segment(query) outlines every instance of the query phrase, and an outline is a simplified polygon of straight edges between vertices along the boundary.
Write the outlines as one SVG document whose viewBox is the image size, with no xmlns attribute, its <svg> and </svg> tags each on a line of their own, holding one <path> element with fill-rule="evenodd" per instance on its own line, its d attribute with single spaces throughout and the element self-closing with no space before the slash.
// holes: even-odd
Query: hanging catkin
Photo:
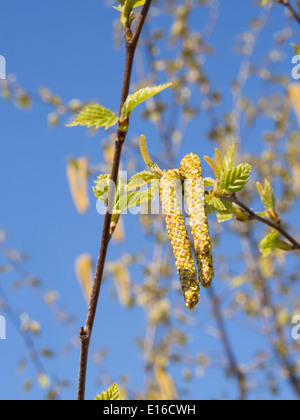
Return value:
<svg viewBox="0 0 300 420">
<path fill-rule="evenodd" d="M 182 161 L 180 167 L 181 174 L 185 179 L 185 186 L 184 190 L 188 212 L 190 219 L 190 224 L 193 237 L 199 274 L 200 283 L 204 288 L 209 288 L 214 276 L 214 272 L 212 256 L 212 250 L 207 216 L 205 211 L 204 196 L 205 192 L 202 171 L 201 162 L 198 156 L 194 154 L 188 154 Z"/>
<path fill-rule="evenodd" d="M 171 170 L 163 174 L 160 184 L 160 196 L 166 222 L 167 229 L 171 242 L 176 262 L 177 270 L 180 280 L 187 308 L 192 309 L 195 307 L 199 300 L 200 296 L 200 289 L 195 266 L 191 251 L 190 242 L 186 229 L 182 212 L 180 207 L 178 191 L 178 186 L 182 191 L 181 175 L 179 170 Z"/>
</svg>

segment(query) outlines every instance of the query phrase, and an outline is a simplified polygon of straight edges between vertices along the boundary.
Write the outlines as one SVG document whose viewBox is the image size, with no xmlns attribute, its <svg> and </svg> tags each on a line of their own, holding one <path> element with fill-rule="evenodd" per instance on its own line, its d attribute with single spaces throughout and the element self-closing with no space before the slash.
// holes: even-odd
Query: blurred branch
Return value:
<svg viewBox="0 0 300 420">
<path fill-rule="evenodd" d="M 300 26 L 300 18 L 293 6 L 291 4 L 289 0 L 277 0 L 277 2 L 281 4 L 287 8 L 293 17 L 298 23 Z"/>
<path fill-rule="evenodd" d="M 113 163 L 111 175 L 111 181 L 108 193 L 108 203 L 104 220 L 100 250 L 97 265 L 85 327 L 82 327 L 80 332 L 81 344 L 81 350 L 78 383 L 78 400 L 84 400 L 85 396 L 85 392 L 87 365 L 89 348 L 100 292 L 104 269 L 108 246 L 111 238 L 110 229 L 112 217 L 112 208 L 115 197 L 115 192 L 112 185 L 116 185 L 118 176 L 122 150 L 125 140 L 127 132 L 123 132 L 120 122 L 115 142 L 115 147 Z M 120 114 L 129 92 L 132 70 L 136 48 L 152 2 L 152 0 L 146 0 L 145 4 L 143 8 L 134 33 L 130 40 L 126 40 L 126 59 L 121 99 L 120 104 Z M 125 32 L 125 40 L 127 35 Z"/>
<path fill-rule="evenodd" d="M 257 262 L 258 260 L 257 249 L 249 234 L 243 236 L 241 238 L 247 264 L 251 280 L 255 279 L 257 283 L 254 291 L 257 297 L 259 314 L 262 324 L 263 331 L 274 354 L 282 366 L 288 374 L 288 378 L 299 400 L 300 398 L 300 382 L 295 364 L 291 358 L 287 341 L 282 325 L 278 322 L 276 305 L 272 301 L 272 296 L 266 280 L 263 276 Z M 269 315 L 270 310 L 272 315 L 272 320 Z"/>
<path fill-rule="evenodd" d="M 246 400 L 247 390 L 246 378 L 237 361 L 230 341 L 228 335 L 224 320 L 220 306 L 220 302 L 219 297 L 217 297 L 212 286 L 208 290 L 211 300 L 213 311 L 220 333 L 220 338 L 224 347 L 225 352 L 229 361 L 230 369 L 233 375 L 236 377 L 238 385 L 239 391 L 239 400 Z"/>
</svg>

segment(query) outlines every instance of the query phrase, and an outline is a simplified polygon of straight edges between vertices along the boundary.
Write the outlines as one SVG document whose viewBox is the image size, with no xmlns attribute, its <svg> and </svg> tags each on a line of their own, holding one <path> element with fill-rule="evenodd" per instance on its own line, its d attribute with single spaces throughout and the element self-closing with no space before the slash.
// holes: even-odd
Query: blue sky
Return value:
<svg viewBox="0 0 300 420">
<path fill-rule="evenodd" d="M 87 136 L 85 129 L 67 129 L 62 125 L 53 131 L 47 125 L 48 106 L 35 105 L 31 111 L 23 111 L 0 99 L 0 226 L 12 234 L 9 245 L 30 255 L 29 269 L 32 274 L 41 278 L 46 289 L 57 289 L 61 296 L 60 303 L 76 316 L 75 326 L 78 332 L 85 320 L 86 306 L 74 274 L 74 259 L 82 253 L 89 252 L 96 260 L 100 239 L 102 220 L 95 210 L 95 204 L 91 195 L 91 208 L 85 217 L 79 216 L 72 202 L 65 173 L 67 156 L 81 156 L 85 154 L 96 164 L 101 158 L 100 142 L 106 135 L 102 132 L 93 137 Z M 124 52 L 115 49 L 113 45 L 112 26 L 117 12 L 100 0 L 58 0 L 44 1 L 2 0 L 0 19 L 0 54 L 6 58 L 8 73 L 16 74 L 22 87 L 33 94 L 41 86 L 45 86 L 61 96 L 65 102 L 75 98 L 85 101 L 94 99 L 111 109 L 118 110 L 123 70 Z M 112 305 L 106 297 L 110 288 L 105 283 L 94 332 L 95 345 L 108 347 L 107 369 L 117 382 L 119 373 L 131 372 L 135 388 L 143 386 L 141 364 L 143 358 L 137 359 L 137 352 L 131 352 L 135 337 L 144 333 L 140 310 L 124 311 L 116 302 Z M 221 15 L 216 29 L 210 41 L 217 53 L 210 58 L 206 67 L 216 87 L 225 90 L 238 74 L 240 59 L 231 53 L 238 33 L 248 28 L 248 21 L 259 13 L 252 1 L 227 0 L 221 4 Z M 21 384 L 26 375 L 33 376 L 33 369 L 29 365 L 24 375 L 15 374 L 18 357 L 26 352 L 20 336 L 8 320 L 7 341 L 0 341 L 0 399 L 28 398 L 21 390 Z M 26 310 L 33 319 L 40 319 L 45 329 L 37 341 L 37 348 L 53 343 L 67 344 L 68 340 L 62 327 L 56 324 L 48 310 L 28 291 L 12 293 L 8 283 L 4 287 L 10 298 L 12 306 L 19 311 Z M 71 378 L 71 386 L 62 393 L 63 398 L 75 398 L 78 352 L 73 350 L 69 355 L 60 354 L 52 361 L 44 362 L 51 377 Z M 127 243 L 110 247 L 109 259 L 116 259 L 127 251 L 136 252 L 142 249 L 151 256 L 152 244 L 142 238 L 135 219 L 131 216 L 126 219 Z M 201 155 L 212 154 L 214 145 L 201 140 L 201 151 L 198 138 L 200 126 L 203 139 L 209 125 L 203 114 L 190 127 L 178 159 L 192 151 Z M 272 13 L 270 22 L 263 34 L 254 57 L 259 60 L 266 52 L 275 30 L 290 24 L 279 6 Z M 220 373 L 212 370 L 208 376 L 198 379 L 200 388 L 205 388 L 201 397 L 214 397 L 216 379 L 230 395 L 234 397 L 235 385 L 230 386 Z M 153 139 L 151 150 L 156 154 L 161 154 L 161 147 L 150 124 L 141 123 L 137 115 L 132 119 L 130 135 L 145 134 Z M 242 329 L 237 326 L 232 328 L 232 339 L 240 347 L 240 362 L 246 362 L 251 356 L 248 346 L 252 334 L 244 334 Z M 213 340 L 201 333 L 193 339 L 191 346 L 218 348 Z M 86 398 L 92 399 L 97 389 L 92 381 L 96 374 L 90 365 Z M 232 109 L 232 97 L 228 88 L 223 103 L 219 110 L 220 114 Z M 199 11 L 191 20 L 195 28 L 203 25 L 205 18 Z M 153 18 L 151 23 L 154 27 L 170 24 L 170 18 Z M 35 386 L 29 398 L 43 398 L 43 391 Z M 288 74 L 290 67 L 289 55 L 281 66 Z M 253 150 L 259 146 L 253 142 L 245 145 Z M 283 393 L 288 399 L 292 395 L 287 388 Z M 259 134 L 262 128 L 258 126 L 253 132 Z M 199 398 L 196 392 L 192 397 Z M 128 325 L 131 331 L 128 337 Z M 133 82 L 137 80 L 134 73 Z"/>
</svg>

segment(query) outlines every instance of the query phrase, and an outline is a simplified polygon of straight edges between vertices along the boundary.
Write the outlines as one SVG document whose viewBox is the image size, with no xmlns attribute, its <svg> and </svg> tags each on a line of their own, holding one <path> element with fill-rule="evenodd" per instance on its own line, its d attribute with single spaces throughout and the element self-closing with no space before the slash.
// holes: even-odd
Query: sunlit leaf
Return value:
<svg viewBox="0 0 300 420">
<path fill-rule="evenodd" d="M 106 391 L 103 391 L 99 396 L 98 393 L 95 399 L 96 400 L 100 401 L 103 400 L 107 401 L 108 400 L 120 400 L 120 394 L 119 389 L 117 384 L 113 384 L 113 385 L 109 387 Z"/>
<path fill-rule="evenodd" d="M 123 106 L 122 113 L 122 118 L 129 117 L 132 111 L 132 110 L 144 101 L 171 86 L 171 83 L 166 84 L 152 87 L 149 87 L 141 89 L 134 93 L 128 96 Z"/>
<path fill-rule="evenodd" d="M 118 121 L 118 117 L 111 111 L 102 106 L 97 104 L 95 104 L 86 106 L 82 111 L 81 110 L 75 120 L 71 123 L 66 126 L 71 127 L 81 125 L 79 126 L 84 126 L 97 128 L 104 127 L 107 129 L 110 127 L 115 125 Z"/>
<path fill-rule="evenodd" d="M 278 232 L 274 231 L 261 240 L 260 245 L 260 250 L 264 257 L 265 256 L 269 255 L 274 249 L 291 250 L 292 246 L 281 240 Z"/>
<path fill-rule="evenodd" d="M 248 181 L 250 176 L 251 170 L 251 166 L 248 164 L 240 164 L 239 166 L 229 169 L 224 172 L 221 177 L 221 189 L 227 193 L 232 194 L 241 191 L 244 187 Z"/>
</svg>

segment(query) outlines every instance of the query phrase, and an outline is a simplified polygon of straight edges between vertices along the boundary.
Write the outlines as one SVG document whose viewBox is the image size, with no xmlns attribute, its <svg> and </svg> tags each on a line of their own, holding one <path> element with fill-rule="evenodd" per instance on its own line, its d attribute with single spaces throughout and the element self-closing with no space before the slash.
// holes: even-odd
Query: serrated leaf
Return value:
<svg viewBox="0 0 300 420">
<path fill-rule="evenodd" d="M 232 194 L 241 191 L 244 187 L 248 181 L 250 176 L 251 170 L 251 166 L 248 164 L 240 164 L 239 166 L 229 169 L 224 172 L 221 177 L 221 189 L 227 193 Z"/>
<path fill-rule="evenodd" d="M 141 89 L 134 93 L 128 96 L 123 106 L 121 115 L 123 119 L 124 118 L 129 117 L 131 113 L 135 107 L 136 107 L 144 101 L 149 98 L 157 94 L 163 90 L 171 86 L 171 82 L 167 84 L 151 87 L 149 87 Z"/>
<path fill-rule="evenodd" d="M 155 173 L 148 171 L 143 171 L 139 173 L 138 173 L 131 178 L 128 183 L 127 187 L 127 191 L 130 191 L 138 188 L 144 186 L 155 179 L 159 179 Z"/>
<path fill-rule="evenodd" d="M 95 399 L 97 401 L 106 400 L 104 401 L 111 400 L 120 400 L 120 394 L 119 389 L 117 384 L 113 384 L 112 386 L 107 389 L 107 390 L 102 392 L 101 395 L 97 395 Z"/>
<path fill-rule="evenodd" d="M 118 118 L 113 112 L 103 106 L 96 104 L 86 106 L 82 111 L 81 110 L 75 120 L 71 124 L 67 124 L 68 127 L 78 126 L 78 125 L 82 126 L 93 127 L 97 128 L 104 127 L 107 129 L 112 126 L 113 126 L 118 122 Z"/>
<path fill-rule="evenodd" d="M 274 193 L 274 191 L 269 181 L 265 179 L 263 187 L 260 183 L 257 183 L 257 188 L 261 198 L 262 202 L 264 205 L 266 210 L 274 210 L 276 206 L 276 199 Z"/>
<path fill-rule="evenodd" d="M 214 207 L 216 210 L 221 211 L 223 210 L 224 212 L 226 209 L 226 208 L 222 201 L 218 198 L 214 196 L 207 195 L 205 198 L 206 203 L 210 206 Z"/>
<path fill-rule="evenodd" d="M 155 179 L 151 184 L 150 188 L 149 188 L 145 190 L 136 191 L 129 194 L 128 193 L 126 204 L 125 206 L 125 202 L 120 203 L 120 210 L 125 211 L 123 210 L 128 209 L 142 204 L 147 202 L 155 197 L 155 194 L 159 187 L 159 179 Z"/>
<path fill-rule="evenodd" d="M 281 240 L 278 232 L 274 231 L 261 240 L 260 245 L 260 250 L 264 257 L 268 255 L 275 249 L 289 250 L 293 247 Z"/>
<path fill-rule="evenodd" d="M 236 147 L 236 143 L 234 139 L 233 142 L 229 150 L 226 154 L 223 161 L 223 170 L 227 170 L 232 168 L 234 164 L 235 155 Z"/>
<path fill-rule="evenodd" d="M 218 211 L 217 216 L 218 222 L 221 223 L 231 220 L 233 217 L 233 204 L 230 202 L 223 201 L 221 200 L 225 208 L 225 210 Z"/>
<path fill-rule="evenodd" d="M 110 175 L 100 175 L 95 183 L 96 185 L 93 189 L 95 195 L 97 199 L 101 200 L 102 202 L 106 203 L 108 196 L 108 192 L 110 181 Z"/>
</svg>

